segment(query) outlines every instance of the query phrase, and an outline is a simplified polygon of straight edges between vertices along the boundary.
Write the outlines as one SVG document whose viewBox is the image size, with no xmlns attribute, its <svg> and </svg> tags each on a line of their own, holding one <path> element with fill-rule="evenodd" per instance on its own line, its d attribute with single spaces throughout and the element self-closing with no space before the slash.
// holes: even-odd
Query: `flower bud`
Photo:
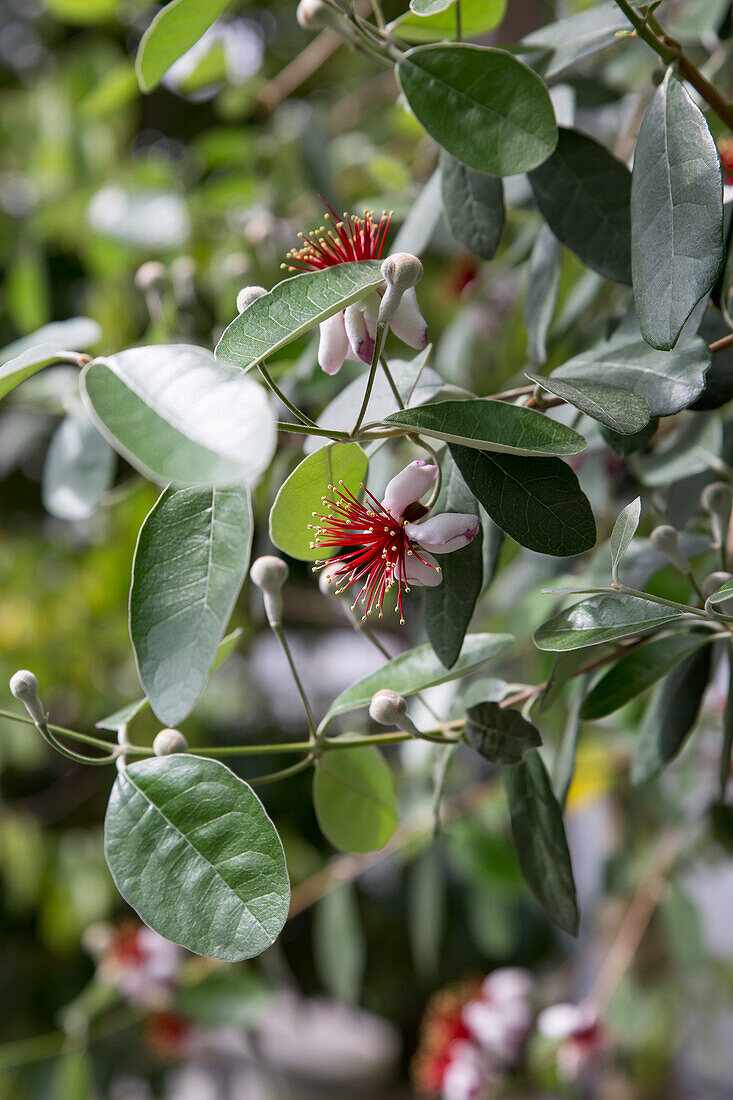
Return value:
<svg viewBox="0 0 733 1100">
<path fill-rule="evenodd" d="M 337 587 L 337 583 L 335 579 L 326 567 L 320 572 L 318 580 L 319 588 L 322 595 L 334 598 L 338 598 Z"/>
<path fill-rule="evenodd" d="M 669 525 L 662 525 L 657 527 L 651 532 L 650 539 L 653 546 L 670 560 L 681 573 L 688 574 L 691 570 L 690 563 L 679 547 L 679 536 L 677 530 Z"/>
<path fill-rule="evenodd" d="M 257 285 L 243 287 L 238 293 L 236 300 L 236 306 L 237 310 L 240 314 L 250 306 L 255 301 L 267 293 L 266 289 Z"/>
<path fill-rule="evenodd" d="M 727 532 L 727 527 L 731 509 L 731 502 L 733 497 L 730 486 L 724 482 L 719 481 L 709 484 L 703 491 L 700 498 L 702 506 L 710 515 L 712 533 L 717 548 L 725 543 Z"/>
<path fill-rule="evenodd" d="M 715 592 L 726 583 L 731 580 L 732 574 L 724 571 L 715 571 L 707 576 L 703 581 L 701 585 L 701 591 L 706 600 Z"/>
<path fill-rule="evenodd" d="M 302 29 L 311 31 L 323 29 L 331 26 L 338 17 L 331 7 L 322 0 L 300 0 L 296 12 L 297 21 Z"/>
<path fill-rule="evenodd" d="M 38 684 L 35 676 L 30 670 L 18 670 L 11 678 L 9 684 L 12 694 L 23 703 L 34 723 L 45 723 L 46 715 L 38 694 Z"/>
<path fill-rule="evenodd" d="M 167 274 L 166 267 L 158 261 L 149 261 L 142 264 L 138 269 L 134 277 L 137 288 L 144 293 L 152 289 L 158 284 L 165 281 Z"/>
<path fill-rule="evenodd" d="M 271 627 L 280 627 L 282 618 L 282 588 L 288 577 L 289 572 L 287 564 L 280 558 L 270 555 L 259 557 L 250 568 L 250 577 L 253 583 L 261 589 L 267 618 Z"/>
<path fill-rule="evenodd" d="M 188 751 L 188 744 L 186 738 L 179 730 L 171 728 L 164 728 L 159 731 L 153 742 L 153 749 L 156 756 L 164 756 L 179 753 L 184 753 Z"/>
<path fill-rule="evenodd" d="M 372 719 L 381 725 L 390 726 L 395 726 L 414 736 L 419 737 L 420 733 L 407 715 L 407 703 L 404 697 L 390 689 L 381 689 L 374 694 L 370 703 L 369 712 Z"/>
<path fill-rule="evenodd" d="M 417 257 L 408 253 L 400 252 L 387 257 L 381 265 L 381 273 L 386 283 L 386 289 L 381 301 L 378 320 L 380 324 L 385 324 L 390 321 L 399 308 L 404 293 L 415 286 L 422 276 L 423 272 L 423 265 Z"/>
</svg>

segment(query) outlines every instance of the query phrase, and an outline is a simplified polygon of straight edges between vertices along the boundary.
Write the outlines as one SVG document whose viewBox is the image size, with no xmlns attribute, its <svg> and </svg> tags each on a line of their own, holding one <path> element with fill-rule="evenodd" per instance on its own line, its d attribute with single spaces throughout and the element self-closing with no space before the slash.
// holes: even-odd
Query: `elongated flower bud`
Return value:
<svg viewBox="0 0 733 1100">
<path fill-rule="evenodd" d="M 144 293 L 152 289 L 157 285 L 165 281 L 167 274 L 166 267 L 158 261 L 147 261 L 140 266 L 135 274 L 135 283 L 138 289 Z"/>
<path fill-rule="evenodd" d="M 38 684 L 35 676 L 30 670 L 19 670 L 11 678 L 9 684 L 12 694 L 23 703 L 34 723 L 45 723 L 46 715 L 38 694 Z"/>
<path fill-rule="evenodd" d="M 267 293 L 266 288 L 256 285 L 243 287 L 238 293 L 236 300 L 236 306 L 238 313 L 242 313 L 255 301 Z"/>
<path fill-rule="evenodd" d="M 185 737 L 179 730 L 172 728 L 164 728 L 159 731 L 154 740 L 153 745 L 153 749 L 156 756 L 164 756 L 179 753 L 184 753 L 188 751 L 188 743 Z"/>
<path fill-rule="evenodd" d="M 331 27 L 338 21 L 338 14 L 323 0 L 300 0 L 296 12 L 296 18 L 299 25 L 305 30 L 313 31 Z"/>
<path fill-rule="evenodd" d="M 422 276 L 423 272 L 423 265 L 417 257 L 408 253 L 400 252 L 387 257 L 381 265 L 381 271 L 386 283 L 386 290 L 382 298 L 378 318 L 380 324 L 385 324 L 390 321 L 399 308 L 404 293 L 415 286 Z"/>
<path fill-rule="evenodd" d="M 381 725 L 394 726 L 413 736 L 420 737 L 419 731 L 407 715 L 407 703 L 404 697 L 390 689 L 382 689 L 373 695 L 369 708 L 369 713 L 373 720 Z"/>
<path fill-rule="evenodd" d="M 650 540 L 655 548 L 669 559 L 675 567 L 685 574 L 689 574 L 691 570 L 690 562 L 679 547 L 679 536 L 677 530 L 669 525 L 662 525 L 657 527 L 651 532 Z"/>
<path fill-rule="evenodd" d="M 253 583 L 262 590 L 265 610 L 268 621 L 271 627 L 280 627 L 282 620 L 282 588 L 288 577 L 289 572 L 287 564 L 281 559 L 272 555 L 267 555 L 259 558 L 254 562 L 250 570 L 250 577 Z"/>
<path fill-rule="evenodd" d="M 701 591 L 706 600 L 710 596 L 731 579 L 731 574 L 724 571 L 715 571 L 708 575 L 701 583 Z"/>
<path fill-rule="evenodd" d="M 719 481 L 706 486 L 701 495 L 701 504 L 710 516 L 712 533 L 717 547 L 721 546 L 725 542 L 733 495 L 730 487 L 727 483 Z"/>
</svg>

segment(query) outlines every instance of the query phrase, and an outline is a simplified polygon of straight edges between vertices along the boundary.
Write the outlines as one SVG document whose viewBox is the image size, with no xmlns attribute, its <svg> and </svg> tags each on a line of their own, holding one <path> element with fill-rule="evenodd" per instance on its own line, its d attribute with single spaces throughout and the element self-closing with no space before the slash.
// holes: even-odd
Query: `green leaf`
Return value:
<svg viewBox="0 0 733 1100">
<path fill-rule="evenodd" d="M 218 967 L 194 984 L 182 986 L 173 995 L 172 1010 L 207 1028 L 223 1028 L 227 1027 L 250 1028 L 260 1020 L 272 1001 L 272 993 L 262 978 L 252 970 L 239 967 Z"/>
<path fill-rule="evenodd" d="M 538 747 L 543 743 L 539 731 L 517 711 L 509 708 L 502 708 L 498 702 L 485 701 L 467 709 L 464 737 L 467 743 L 484 758 L 492 763 L 502 765 L 513 765 L 518 763 L 529 749 Z"/>
<path fill-rule="evenodd" d="M 723 426 L 719 418 L 714 414 L 694 413 L 687 419 L 669 440 L 665 440 L 663 447 L 649 454 L 640 455 L 636 460 L 635 473 L 643 484 L 653 488 L 666 486 L 698 473 L 702 473 L 715 464 L 716 459 L 721 459 L 723 447 Z"/>
<path fill-rule="evenodd" d="M 333 553 L 314 544 L 315 532 L 312 528 L 319 523 L 313 514 L 322 515 L 324 508 L 322 497 L 331 495 L 328 486 L 338 486 L 340 482 L 357 497 L 366 475 L 368 460 L 362 448 L 356 443 L 334 443 L 322 448 L 302 460 L 278 491 L 270 513 L 269 527 L 271 541 L 288 555 L 300 560 L 313 561 Z"/>
<path fill-rule="evenodd" d="M 502 547 L 504 543 L 505 534 L 494 522 L 483 507 L 479 503 L 479 514 L 482 526 L 482 548 L 483 566 L 482 593 L 486 591 L 493 581 L 497 571 Z"/>
<path fill-rule="evenodd" d="M 539 209 L 556 237 L 590 267 L 605 277 L 626 284 L 631 284 L 630 208 L 631 175 L 627 167 L 592 138 L 575 130 L 560 128 L 556 149 L 544 163 L 532 171 L 529 177 Z"/>
<path fill-rule="evenodd" d="M 379 751 L 373 746 L 330 750 L 320 756 L 316 764 L 313 786 L 314 807 L 321 831 L 334 847 L 347 852 L 365 852 L 383 847 L 394 833 L 398 822 L 397 807 L 390 769 Z"/>
<path fill-rule="evenodd" d="M 642 121 L 634 158 L 631 206 L 633 282 L 637 314 L 644 339 L 656 349 L 674 348 L 684 323 L 700 300 L 714 286 L 724 261 L 721 167 L 718 152 L 704 116 L 669 67 Z"/>
<path fill-rule="evenodd" d="M 468 486 L 494 521 L 503 531 L 522 545 L 537 552 L 559 556 L 572 556 L 588 550 L 595 544 L 596 532 L 592 510 L 573 470 L 559 458 L 534 458 L 497 454 L 451 445 L 451 452 Z"/>
<path fill-rule="evenodd" d="M 256 300 L 227 327 L 216 348 L 216 356 L 247 371 L 327 318 L 341 311 L 383 283 L 380 261 L 361 261 L 344 263 L 319 271 L 300 274 L 279 283 L 268 293 Z"/>
<path fill-rule="evenodd" d="M 397 423 L 413 427 L 421 434 L 465 447 L 512 455 L 574 455 L 585 449 L 587 443 L 583 436 L 572 429 L 533 410 L 501 401 L 479 400 L 437 402 L 393 413 L 385 418 L 386 423 Z"/>
<path fill-rule="evenodd" d="M 635 534 L 639 524 L 641 513 L 641 500 L 639 496 L 628 505 L 620 513 L 614 525 L 610 538 L 612 578 L 614 582 L 618 583 L 618 568 Z"/>
<path fill-rule="evenodd" d="M 87 25 L 107 22 L 113 20 L 118 0 L 45 0 L 45 5 L 54 17 L 70 24 Z"/>
<path fill-rule="evenodd" d="M 550 918 L 562 929 L 572 935 L 578 935 L 579 915 L 572 869 L 560 807 L 553 793 L 548 775 L 539 752 L 533 750 L 519 763 L 505 769 L 504 778 L 509 805 L 512 831 L 518 860 L 524 876 L 535 897 Z"/>
<path fill-rule="evenodd" d="M 561 741 L 554 760 L 553 783 L 561 810 L 565 808 L 569 791 L 574 777 L 579 736 L 582 725 L 582 705 L 590 674 L 586 673 L 577 686 L 570 705 Z"/>
<path fill-rule="evenodd" d="M 534 363 L 543 364 L 547 357 L 546 343 L 559 297 L 562 250 L 559 242 L 548 226 L 542 226 L 537 235 L 530 258 L 528 283 L 524 307 L 524 319 L 528 332 L 528 356 Z"/>
<path fill-rule="evenodd" d="M 500 242 L 504 226 L 505 217 L 503 184 L 500 177 L 490 175 L 470 168 L 443 151 L 441 158 L 441 185 L 444 210 L 453 235 L 462 246 L 480 258 L 488 260 L 492 259 Z"/>
<path fill-rule="evenodd" d="M 561 652 L 614 641 L 682 619 L 682 612 L 638 597 L 619 593 L 594 595 L 558 613 L 539 627 L 534 635 L 535 644 L 542 650 Z"/>
<path fill-rule="evenodd" d="M 33 333 L 8 345 L 0 351 L 0 399 L 27 378 L 57 359 L 64 351 L 85 349 L 100 340 L 101 330 L 97 322 L 85 317 L 77 317 L 61 322 L 52 322 Z"/>
<path fill-rule="evenodd" d="M 442 570 L 442 583 L 432 588 L 426 588 L 423 596 L 426 633 L 434 651 L 446 668 L 452 667 L 458 659 L 469 624 L 482 589 L 483 571 L 483 533 L 482 528 L 468 545 L 449 554 L 436 555 Z M 478 507 L 450 456 L 446 454 L 442 460 L 442 481 L 441 492 L 433 507 L 433 513 L 454 512 L 478 515 Z"/>
<path fill-rule="evenodd" d="M 618 454 L 623 457 L 627 457 L 645 448 L 655 435 L 659 426 L 659 417 L 652 417 L 644 429 L 632 434 L 620 434 L 605 426 L 601 426 L 601 435 L 605 442 Z"/>
<path fill-rule="evenodd" d="M 456 21 L 455 0 L 411 0 L 410 11 L 397 18 L 391 25 L 398 37 L 408 42 L 424 42 L 456 37 L 457 26 Z M 500 24 L 505 14 L 507 0 L 461 0 L 461 28 L 463 37 L 472 38 L 488 33 Z"/>
<path fill-rule="evenodd" d="M 711 664 L 711 647 L 706 645 L 690 655 L 666 677 L 656 690 L 644 717 L 639 733 L 637 750 L 631 772 L 632 783 L 637 784 L 647 782 L 656 776 L 666 764 L 678 755 L 695 724 L 703 695 L 709 679 Z"/>
<path fill-rule="evenodd" d="M 82 396 L 98 427 L 115 448 L 141 473 L 160 483 L 224 485 L 255 481 L 268 465 L 276 443 L 275 419 L 264 389 L 231 366 L 216 361 L 207 349 L 186 345 L 159 345 L 133 349 L 90 363 L 81 374 Z"/>
<path fill-rule="evenodd" d="M 288 917 L 290 890 L 282 845 L 272 823 L 252 789 L 219 761 L 183 754 L 132 763 L 117 775 L 105 818 L 105 854 L 112 876 L 123 898 L 151 928 L 194 953 L 234 961 L 255 956 L 273 944 Z"/>
<path fill-rule="evenodd" d="M 707 598 L 707 602 L 713 604 L 722 603 L 733 597 L 733 578 L 727 581 L 717 589 Z"/>
<path fill-rule="evenodd" d="M 325 894 L 316 905 L 313 916 L 313 944 L 314 960 L 321 987 L 337 1000 L 355 1005 L 359 1001 L 366 965 L 366 943 L 360 919 L 354 884 L 348 882 Z"/>
<path fill-rule="evenodd" d="M 525 36 L 521 44 L 539 54 L 539 61 L 532 56 L 533 65 L 539 67 L 547 81 L 573 67 L 580 61 L 620 41 L 618 32 L 629 30 L 629 22 L 613 0 L 603 1 L 568 17 L 541 27 Z"/>
<path fill-rule="evenodd" d="M 409 940 L 413 964 L 417 975 L 434 983 L 439 973 L 442 954 L 441 949 L 446 925 L 446 898 L 447 886 L 438 845 L 431 845 L 413 861 L 408 871 L 407 890 Z"/>
<path fill-rule="evenodd" d="M 130 634 L 142 686 L 157 717 L 168 726 L 175 726 L 189 715 L 204 688 L 248 568 L 253 529 L 251 506 L 246 487 L 226 489 L 196 488 L 165 490 L 143 523 L 135 550 L 130 597 Z"/>
<path fill-rule="evenodd" d="M 136 71 L 141 91 L 148 92 L 153 90 L 173 64 L 197 42 L 227 7 L 229 0 L 171 0 L 155 17 L 142 37 L 136 59 Z"/>
<path fill-rule="evenodd" d="M 358 681 L 338 695 L 331 705 L 319 728 L 321 733 L 331 720 L 337 716 L 369 705 L 375 692 L 388 688 L 405 697 L 430 687 L 453 680 L 477 669 L 506 650 L 514 640 L 509 634 L 476 634 L 467 635 L 458 660 L 449 671 L 444 667 L 429 645 L 425 644 L 402 654 L 368 676 Z"/>
<path fill-rule="evenodd" d="M 113 483 L 115 468 L 115 453 L 85 413 L 69 415 L 59 425 L 51 439 L 44 463 L 42 486 L 43 505 L 52 516 L 70 521 L 81 521 L 93 515 L 104 495 Z"/>
<path fill-rule="evenodd" d="M 692 403 L 704 390 L 706 372 L 712 360 L 706 343 L 698 338 L 687 340 L 669 352 L 655 350 L 642 340 L 624 334 L 620 335 L 570 359 L 553 373 L 553 378 L 566 379 L 576 385 L 579 380 L 616 385 L 647 400 L 652 417 L 673 415 Z"/>
<path fill-rule="evenodd" d="M 505 51 L 492 48 L 466 45 L 439 45 L 413 48 L 398 61 L 397 71 L 401 87 L 411 108 L 428 133 L 450 154 L 470 167 L 496 175 L 510 175 L 533 169 L 549 156 L 557 142 L 557 130 L 551 101 L 547 89 L 539 77 L 520 61 Z"/>
<path fill-rule="evenodd" d="M 444 214 L 441 193 L 441 170 L 437 167 L 422 188 L 412 204 L 391 246 L 391 253 L 403 251 L 419 256 L 428 248 L 443 222 Z"/>
<path fill-rule="evenodd" d="M 126 725 L 139 713 L 145 708 L 150 705 L 147 697 L 143 697 L 120 708 L 110 715 L 96 722 L 95 728 L 107 730 L 117 733 L 122 725 Z M 236 648 L 243 633 L 242 627 L 236 629 L 224 638 L 218 647 L 216 657 L 211 669 L 212 674 L 221 666 Z"/>
<path fill-rule="evenodd" d="M 628 435 L 638 433 L 649 423 L 650 415 L 649 404 L 645 398 L 618 386 L 575 378 L 560 379 L 556 373 L 550 378 L 534 375 L 525 371 L 528 377 L 547 391 L 561 398 L 590 417 L 619 434 Z"/>
<path fill-rule="evenodd" d="M 71 1045 L 62 1051 L 54 1066 L 49 1089 L 47 1093 L 48 1100 L 92 1100 L 96 1092 L 92 1064 L 86 1048 Z"/>
<path fill-rule="evenodd" d="M 649 642 L 621 658 L 595 685 L 583 703 L 582 716 L 584 720 L 596 720 L 614 712 L 645 691 L 698 649 L 714 640 L 714 636 L 689 633 L 667 635 Z"/>
</svg>

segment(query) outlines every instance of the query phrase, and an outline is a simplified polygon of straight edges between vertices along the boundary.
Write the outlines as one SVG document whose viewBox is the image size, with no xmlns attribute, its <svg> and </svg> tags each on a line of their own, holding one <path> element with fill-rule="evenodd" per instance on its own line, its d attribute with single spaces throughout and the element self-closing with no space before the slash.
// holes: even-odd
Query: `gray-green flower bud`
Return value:
<svg viewBox="0 0 733 1100">
<path fill-rule="evenodd" d="M 159 731 L 154 740 L 153 745 L 153 749 L 156 756 L 164 756 L 179 753 L 184 753 L 188 751 L 188 743 L 185 737 L 179 730 L 172 728 L 164 728 Z"/>
<path fill-rule="evenodd" d="M 690 562 L 679 547 L 679 536 L 677 530 L 670 525 L 662 525 L 657 527 L 651 532 L 650 540 L 655 548 L 664 555 L 684 574 L 689 574 L 691 570 Z"/>
<path fill-rule="evenodd" d="M 11 677 L 9 684 L 12 694 L 23 703 L 34 723 L 45 723 L 46 715 L 38 694 L 38 684 L 35 676 L 30 670 L 19 670 Z"/>
<path fill-rule="evenodd" d="M 381 273 L 385 280 L 386 289 L 381 301 L 378 319 L 379 324 L 387 324 L 397 312 L 405 292 L 416 286 L 423 274 L 423 265 L 417 257 L 409 253 L 399 252 L 387 257 L 381 265 Z"/>
<path fill-rule="evenodd" d="M 305 30 L 313 31 L 331 27 L 338 21 L 338 13 L 328 4 L 321 0 L 300 0 L 296 12 L 296 18 L 299 25 Z"/>
<path fill-rule="evenodd" d="M 706 600 L 715 592 L 727 582 L 731 579 L 732 574 L 722 571 L 717 571 L 708 575 L 703 581 L 701 585 L 701 591 Z"/>
<path fill-rule="evenodd" d="M 158 261 L 147 261 L 140 266 L 137 271 L 134 278 L 136 286 L 144 293 L 152 289 L 159 284 L 165 281 L 167 274 L 166 267 Z"/>
<path fill-rule="evenodd" d="M 280 627 L 282 620 L 282 588 L 288 577 L 289 572 L 287 564 L 281 559 L 272 555 L 266 555 L 257 559 L 253 564 L 250 570 L 250 577 L 253 583 L 262 590 L 265 610 L 268 621 L 271 627 Z"/>
<path fill-rule="evenodd" d="M 710 484 L 703 491 L 700 498 L 703 508 L 708 512 L 711 522 L 711 529 L 716 546 L 724 545 L 727 535 L 727 530 L 733 496 L 730 486 L 726 482 L 718 481 Z"/>
<path fill-rule="evenodd" d="M 373 695 L 369 707 L 369 713 L 373 720 L 382 726 L 394 726 L 414 736 L 419 737 L 420 733 L 407 715 L 407 703 L 404 697 L 390 689 L 381 689 Z"/>
<path fill-rule="evenodd" d="M 244 287 L 237 293 L 236 306 L 237 310 L 240 314 L 250 306 L 255 301 L 264 296 L 267 292 L 265 288 L 257 285 Z"/>
</svg>

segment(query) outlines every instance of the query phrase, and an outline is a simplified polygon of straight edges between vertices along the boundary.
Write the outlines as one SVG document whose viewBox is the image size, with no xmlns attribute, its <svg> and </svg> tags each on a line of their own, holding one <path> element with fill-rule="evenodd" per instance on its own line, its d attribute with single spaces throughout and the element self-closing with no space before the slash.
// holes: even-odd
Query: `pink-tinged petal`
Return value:
<svg viewBox="0 0 733 1100">
<path fill-rule="evenodd" d="M 431 488 L 438 475 L 438 467 L 427 463 L 425 460 L 416 460 L 406 467 L 388 483 L 382 501 L 382 506 L 396 519 L 400 520 L 405 509 L 411 504 L 416 502 Z"/>
<path fill-rule="evenodd" d="M 408 537 L 430 552 L 442 554 L 448 553 L 466 546 L 477 534 L 480 524 L 478 517 L 470 514 L 452 513 L 441 513 L 420 523 L 406 523 L 405 528 Z"/>
<path fill-rule="evenodd" d="M 515 1001 L 527 1001 L 531 996 L 534 986 L 534 981 L 530 972 L 524 969 L 515 967 L 504 967 L 491 972 L 484 980 L 482 986 L 482 996 L 498 1005 L 506 1005 Z"/>
<path fill-rule="evenodd" d="M 318 361 L 324 372 L 330 375 L 334 375 L 340 370 L 349 349 L 349 343 L 346 331 L 343 313 L 338 313 L 333 316 L 321 322 L 319 328 L 319 338 Z"/>
<path fill-rule="evenodd" d="M 438 563 L 434 557 L 425 551 L 419 550 L 420 559 L 415 552 L 406 558 L 406 568 L 405 575 L 398 566 L 397 573 L 398 578 L 409 585 L 432 587 L 439 585 L 442 580 L 442 573 Z"/>
<path fill-rule="evenodd" d="M 564 1040 L 577 1032 L 581 1032 L 594 1026 L 597 1022 L 597 1013 L 591 1006 L 560 1003 L 551 1006 L 542 1011 L 538 1017 L 537 1026 L 540 1033 L 548 1039 L 557 1040 Z"/>
<path fill-rule="evenodd" d="M 365 306 L 361 301 L 346 308 L 344 312 L 345 326 L 349 342 L 353 351 L 360 360 L 370 364 L 374 352 L 376 328 L 376 313 L 371 307 Z"/>
<path fill-rule="evenodd" d="M 428 339 L 428 328 L 419 308 L 415 288 L 413 287 L 404 291 L 400 304 L 390 321 L 390 328 L 398 338 L 412 348 L 421 349 L 427 345 Z"/>
</svg>

